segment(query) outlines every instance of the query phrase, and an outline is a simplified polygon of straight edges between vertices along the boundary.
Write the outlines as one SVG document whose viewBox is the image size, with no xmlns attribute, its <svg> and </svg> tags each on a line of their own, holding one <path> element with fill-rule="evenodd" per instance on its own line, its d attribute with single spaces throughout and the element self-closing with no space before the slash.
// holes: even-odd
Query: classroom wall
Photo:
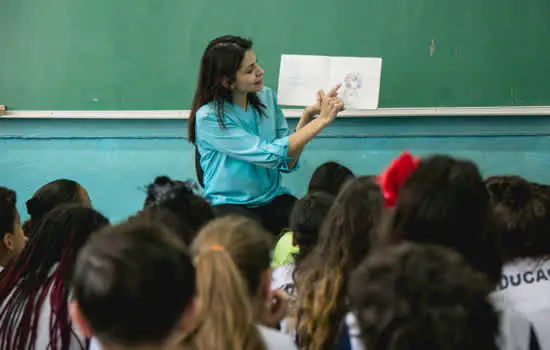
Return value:
<svg viewBox="0 0 550 350">
<path fill-rule="evenodd" d="M 77 180 L 87 188 L 96 207 L 114 221 L 118 221 L 138 210 L 144 200 L 144 187 L 158 175 L 167 175 L 179 179 L 194 178 L 193 150 L 186 140 L 186 120 L 90 120 L 62 119 L 58 120 L 0 119 L 0 184 L 17 190 L 21 212 L 25 218 L 24 203 L 40 185 L 55 179 L 63 177 Z M 422 156 L 434 153 L 448 153 L 477 161 L 485 176 L 500 174 L 520 174 L 534 181 L 550 183 L 550 118 L 541 116 L 505 117 L 486 117 L 440 117 L 350 118 L 338 120 L 306 148 L 299 171 L 284 178 L 284 182 L 296 196 L 303 194 L 309 178 L 314 169 L 324 161 L 334 160 L 349 166 L 358 174 L 376 174 L 404 149 Z"/>
</svg>

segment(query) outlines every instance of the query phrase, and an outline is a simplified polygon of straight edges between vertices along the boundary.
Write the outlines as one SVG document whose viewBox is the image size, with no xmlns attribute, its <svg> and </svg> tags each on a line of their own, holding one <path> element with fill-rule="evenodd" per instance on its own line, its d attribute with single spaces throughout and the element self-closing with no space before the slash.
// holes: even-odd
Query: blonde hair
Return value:
<svg viewBox="0 0 550 350">
<path fill-rule="evenodd" d="M 256 310 L 253 301 L 260 291 L 263 272 L 269 268 L 272 243 L 271 236 L 257 223 L 247 218 L 235 217 L 227 217 L 213 221 L 201 230 L 192 245 L 198 281 L 198 298 L 201 304 L 198 329 L 183 341 L 191 344 L 194 350 L 226 349 L 265 350 L 266 346 L 256 324 Z"/>
</svg>

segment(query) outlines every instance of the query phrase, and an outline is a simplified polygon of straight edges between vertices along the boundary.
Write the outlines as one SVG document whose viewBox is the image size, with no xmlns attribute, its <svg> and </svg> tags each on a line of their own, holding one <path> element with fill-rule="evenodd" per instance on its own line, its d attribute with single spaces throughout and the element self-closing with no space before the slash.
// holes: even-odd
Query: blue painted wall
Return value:
<svg viewBox="0 0 550 350">
<path fill-rule="evenodd" d="M 186 122 L 181 120 L 55 120 L 0 119 L 0 184 L 14 189 L 18 192 L 20 212 L 25 216 L 24 203 L 38 187 L 49 181 L 63 177 L 77 180 L 87 188 L 96 207 L 114 221 L 118 221 L 138 210 L 144 199 L 144 188 L 155 176 L 165 174 L 179 179 L 194 178 L 193 148 L 186 142 Z M 535 116 L 530 117 L 424 117 L 390 118 L 350 118 L 337 121 L 307 147 L 303 157 L 301 169 L 294 174 L 286 176 L 284 182 L 297 195 L 302 195 L 312 171 L 324 161 L 335 160 L 347 165 L 359 174 L 376 174 L 405 148 L 416 154 L 447 153 L 477 161 L 485 176 L 499 174 L 520 174 L 534 181 L 550 183 L 550 117 Z"/>
</svg>

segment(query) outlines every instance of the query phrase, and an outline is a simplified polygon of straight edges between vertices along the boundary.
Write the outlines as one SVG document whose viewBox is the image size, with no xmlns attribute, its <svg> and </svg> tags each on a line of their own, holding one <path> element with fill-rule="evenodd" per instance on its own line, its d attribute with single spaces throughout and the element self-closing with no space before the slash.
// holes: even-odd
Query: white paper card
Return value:
<svg viewBox="0 0 550 350">
<path fill-rule="evenodd" d="M 282 55 L 279 79 L 278 98 L 278 103 L 282 105 L 295 106 L 306 106 L 316 103 L 316 92 L 323 88 L 326 92 L 339 83 L 343 84 L 339 91 L 339 96 L 344 102 L 347 109 L 378 109 L 382 58 L 364 58 L 294 55 Z"/>
</svg>

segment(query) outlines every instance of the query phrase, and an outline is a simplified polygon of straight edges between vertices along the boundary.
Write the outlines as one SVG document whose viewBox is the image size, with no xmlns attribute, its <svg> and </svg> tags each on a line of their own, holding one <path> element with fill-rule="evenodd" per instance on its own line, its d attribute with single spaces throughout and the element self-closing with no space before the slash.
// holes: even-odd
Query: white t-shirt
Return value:
<svg viewBox="0 0 550 350">
<path fill-rule="evenodd" d="M 532 324 L 542 349 L 550 349 L 550 260 L 540 261 L 532 259 L 520 259 L 504 265 L 503 269 L 501 281 L 495 294 L 497 294 L 509 304 L 511 308 L 515 310 L 524 317 Z"/>
<path fill-rule="evenodd" d="M 288 295 L 292 297 L 296 297 L 295 284 L 293 278 L 293 273 L 295 269 L 294 263 L 290 263 L 276 267 L 272 272 L 271 287 L 272 290 L 281 289 L 285 291 Z"/>
<path fill-rule="evenodd" d="M 349 337 L 352 350 L 364 350 L 365 348 L 360 337 L 360 330 L 359 325 L 356 318 L 354 314 L 350 312 L 346 316 L 345 320 L 348 330 Z"/>
<path fill-rule="evenodd" d="M 277 331 L 277 330 L 260 325 L 258 327 L 261 333 L 265 343 L 268 350 L 293 350 L 297 348 L 292 339 L 292 338 L 287 335 Z"/>
<path fill-rule="evenodd" d="M 266 345 L 268 350 L 293 350 L 297 349 L 295 345 L 290 337 L 275 330 L 264 326 L 259 325 L 258 327 Z M 95 338 L 92 338 L 90 345 L 90 350 L 101 350 L 99 343 Z"/>
<path fill-rule="evenodd" d="M 276 267 L 272 272 L 271 287 L 272 290 L 283 290 L 291 299 L 291 303 L 295 302 L 296 294 L 296 290 L 294 281 L 292 276 L 294 271 L 295 267 L 294 263 L 290 263 Z M 295 336 L 295 319 L 286 318 L 280 322 L 280 328 L 282 332 L 292 338 L 296 337 Z"/>
<path fill-rule="evenodd" d="M 528 350 L 529 348 L 531 324 L 527 318 L 521 313 L 516 310 L 506 297 L 497 292 L 493 292 L 489 297 L 495 309 L 500 314 L 500 331 L 499 329 L 500 336 L 498 340 L 500 350 Z"/>
</svg>

